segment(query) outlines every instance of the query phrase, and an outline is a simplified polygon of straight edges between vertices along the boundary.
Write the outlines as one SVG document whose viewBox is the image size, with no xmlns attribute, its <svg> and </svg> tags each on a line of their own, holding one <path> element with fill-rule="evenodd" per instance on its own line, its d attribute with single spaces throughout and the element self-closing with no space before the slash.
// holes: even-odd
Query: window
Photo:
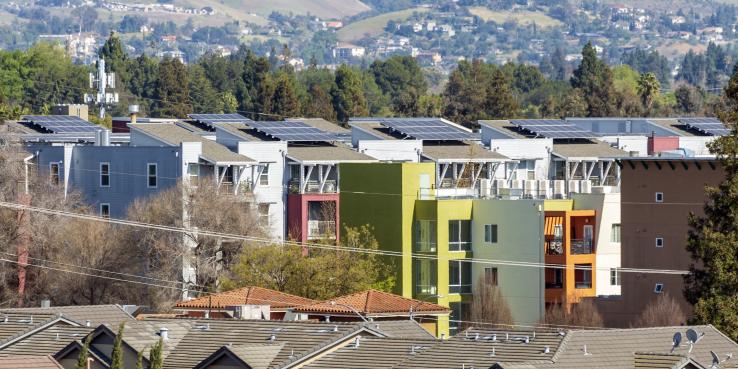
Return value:
<svg viewBox="0 0 738 369">
<path fill-rule="evenodd" d="M 198 163 L 188 163 L 187 168 L 187 174 L 190 181 L 193 182 L 197 180 L 199 176 L 200 172 L 200 167 Z"/>
<path fill-rule="evenodd" d="M 656 192 L 655 195 L 655 201 L 658 203 L 662 203 L 664 199 L 664 195 L 663 192 Z"/>
<path fill-rule="evenodd" d="M 575 288 L 580 289 L 585 289 L 592 288 L 592 264 L 575 264 Z"/>
<path fill-rule="evenodd" d="M 620 286 L 621 284 L 621 277 L 620 273 L 617 268 L 611 268 L 610 271 L 610 282 L 612 286 Z"/>
<path fill-rule="evenodd" d="M 663 283 L 656 283 L 654 289 L 654 293 L 656 293 L 658 294 L 663 292 L 663 287 L 664 287 Z"/>
<path fill-rule="evenodd" d="M 221 183 L 225 183 L 232 184 L 234 179 L 233 174 L 233 167 L 231 166 L 221 166 L 219 167 L 218 168 L 218 179 L 222 179 Z"/>
<path fill-rule="evenodd" d="M 471 222 L 468 220 L 451 220 L 449 223 L 449 251 L 467 251 L 471 249 Z"/>
<path fill-rule="evenodd" d="M 436 260 L 426 259 L 413 259 L 413 271 L 415 287 L 415 293 L 419 295 L 435 295 L 437 292 L 436 280 L 437 272 L 437 265 Z"/>
<path fill-rule="evenodd" d="M 269 164 L 264 164 L 259 166 L 260 171 L 259 180 L 259 185 L 264 186 L 268 186 L 269 184 Z"/>
<path fill-rule="evenodd" d="M 545 273 L 545 288 L 550 289 L 556 289 L 563 288 L 564 280 L 564 270 L 557 268 L 546 268 Z"/>
<path fill-rule="evenodd" d="M 110 218 L 110 204 L 108 203 L 101 203 L 100 206 L 100 216 L 106 218 Z"/>
<path fill-rule="evenodd" d="M 417 220 L 415 223 L 415 241 L 414 243 L 416 252 L 436 252 L 436 222 L 431 220 Z"/>
<path fill-rule="evenodd" d="M 463 302 L 450 302 L 449 305 L 451 312 L 449 318 L 450 322 L 449 327 L 449 332 L 452 336 L 457 334 L 462 325 L 462 321 L 469 320 L 470 316 L 470 304 Z"/>
<path fill-rule="evenodd" d="M 258 209 L 259 221 L 262 226 L 269 226 L 269 216 L 270 204 L 268 203 L 261 203 L 259 204 L 258 205 Z"/>
<path fill-rule="evenodd" d="M 50 179 L 52 184 L 57 186 L 60 182 L 60 163 L 50 163 Z"/>
<path fill-rule="evenodd" d="M 611 237 L 611 242 L 616 243 L 620 243 L 621 241 L 621 225 L 619 224 L 612 224 Z"/>
<path fill-rule="evenodd" d="M 449 293 L 455 293 L 468 294 L 472 292 L 472 272 L 471 263 L 457 260 L 449 260 Z"/>
<path fill-rule="evenodd" d="M 525 165 L 524 169 L 525 168 L 527 169 L 526 174 L 526 179 L 529 180 L 534 180 L 536 179 L 535 174 L 535 165 L 536 161 L 534 160 L 526 160 L 524 161 Z"/>
<path fill-rule="evenodd" d="M 105 162 L 106 163 L 100 163 L 99 167 L 100 177 L 100 186 L 103 187 L 110 187 L 110 164 Z"/>
<path fill-rule="evenodd" d="M 484 239 L 485 243 L 497 243 L 498 237 L 498 226 L 495 224 L 486 224 L 484 227 Z"/>
<path fill-rule="evenodd" d="M 484 279 L 486 284 L 489 285 L 497 286 L 498 284 L 498 269 L 495 267 L 486 267 L 484 270 Z"/>
<path fill-rule="evenodd" d="M 157 174 L 158 170 L 157 165 L 156 163 L 151 163 L 147 164 L 147 187 L 150 188 L 156 188 L 158 184 Z"/>
<path fill-rule="evenodd" d="M 661 237 L 657 237 L 655 240 L 655 246 L 660 248 L 664 246 L 664 239 Z"/>
</svg>

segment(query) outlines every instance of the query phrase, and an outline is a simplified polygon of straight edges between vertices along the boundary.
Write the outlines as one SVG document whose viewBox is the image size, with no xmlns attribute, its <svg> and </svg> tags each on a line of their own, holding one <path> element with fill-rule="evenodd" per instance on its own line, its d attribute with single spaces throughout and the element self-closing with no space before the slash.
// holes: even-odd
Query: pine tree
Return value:
<svg viewBox="0 0 738 369">
<path fill-rule="evenodd" d="M 272 113 L 285 117 L 295 117 L 299 115 L 300 107 L 296 89 L 296 82 L 292 73 L 285 71 L 283 71 L 277 74 L 273 100 Z"/>
<path fill-rule="evenodd" d="M 572 76 L 570 82 L 573 88 L 581 89 L 585 97 L 588 108 L 588 115 L 592 117 L 604 117 L 609 116 L 615 113 L 613 83 L 613 77 L 612 72 L 608 66 L 601 60 L 597 58 L 596 52 L 591 43 L 587 43 L 582 52 L 583 58 L 581 63 Z"/>
<path fill-rule="evenodd" d="M 119 82 L 127 83 L 128 79 L 127 62 L 127 56 L 123 48 L 120 38 L 116 35 L 114 31 L 111 31 L 109 36 L 104 45 L 99 49 L 99 56 L 105 60 L 106 68 L 106 72 L 114 72 L 117 74 L 117 78 Z"/>
<path fill-rule="evenodd" d="M 149 362 L 150 364 L 149 369 L 163 369 L 163 339 L 160 338 L 158 342 L 152 347 L 149 353 Z"/>
<path fill-rule="evenodd" d="M 137 358 L 136 369 L 144 369 L 143 362 L 143 350 L 139 350 L 137 354 Z"/>
<path fill-rule="evenodd" d="M 91 340 L 91 334 L 85 338 L 84 343 L 82 347 L 78 356 L 78 359 L 76 364 L 75 369 L 87 369 L 87 363 L 89 356 L 89 348 Z"/>
<path fill-rule="evenodd" d="M 122 340 L 124 331 L 125 323 L 120 323 L 116 336 L 114 340 L 113 349 L 111 355 L 111 364 L 110 369 L 124 369 L 123 358 L 123 353 Z"/>
<path fill-rule="evenodd" d="M 188 76 L 189 74 L 189 89 L 192 102 L 192 111 L 199 113 L 222 113 L 224 109 L 223 107 L 224 101 L 215 90 L 206 76 L 203 68 L 197 64 L 189 66 Z"/>
<path fill-rule="evenodd" d="M 166 58 L 159 63 L 159 70 L 155 93 L 156 100 L 152 109 L 152 115 L 156 117 L 164 117 L 181 118 L 192 112 L 192 105 L 190 101 L 187 69 L 178 59 Z"/>
<path fill-rule="evenodd" d="M 341 65 L 337 70 L 335 74 L 335 85 L 331 91 L 334 108 L 337 114 L 337 117 L 340 122 L 346 122 L 352 117 L 357 117 L 366 116 L 368 113 L 367 105 L 363 90 L 362 78 L 360 72 L 346 65 Z"/>
<path fill-rule="evenodd" d="M 689 221 L 691 229 L 688 236 L 687 248 L 694 261 L 690 268 L 690 272 L 685 278 L 685 298 L 694 305 L 694 324 L 711 324 L 735 340 L 738 339 L 738 274 L 734 271 L 738 270 L 738 212 L 735 207 L 738 202 L 738 133 L 735 129 L 735 125 L 738 121 L 738 73 L 735 72 L 725 90 L 725 99 L 728 103 L 728 109 L 720 114 L 721 120 L 733 126 L 732 134 L 720 137 L 708 145 L 712 154 L 716 155 L 725 174 L 725 180 L 718 185 L 705 188 L 707 200 L 703 208 L 705 214 L 700 216 L 691 215 Z"/>
</svg>

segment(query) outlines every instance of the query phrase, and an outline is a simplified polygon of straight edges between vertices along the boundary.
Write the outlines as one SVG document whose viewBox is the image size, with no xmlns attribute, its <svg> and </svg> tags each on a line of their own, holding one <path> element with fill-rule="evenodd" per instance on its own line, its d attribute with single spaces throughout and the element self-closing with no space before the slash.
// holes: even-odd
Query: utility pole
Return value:
<svg viewBox="0 0 738 369">
<path fill-rule="evenodd" d="M 90 89 L 97 87 L 97 92 L 96 96 L 85 94 L 85 100 L 88 104 L 93 103 L 99 107 L 99 118 L 104 120 L 106 105 L 117 104 L 119 100 L 118 93 L 111 93 L 107 92 L 107 88 L 115 89 L 115 72 L 107 73 L 105 71 L 105 60 L 102 58 L 98 58 L 97 69 L 97 76 L 94 72 L 89 74 L 90 84 Z"/>
</svg>

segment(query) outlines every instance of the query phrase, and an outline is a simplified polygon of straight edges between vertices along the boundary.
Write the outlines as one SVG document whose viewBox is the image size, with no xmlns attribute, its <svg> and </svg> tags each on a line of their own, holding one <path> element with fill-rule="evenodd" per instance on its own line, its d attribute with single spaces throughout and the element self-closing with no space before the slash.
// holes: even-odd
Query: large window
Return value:
<svg viewBox="0 0 738 369">
<path fill-rule="evenodd" d="M 415 241 L 414 243 L 416 252 L 435 252 L 437 248 L 436 235 L 436 222 L 432 220 L 417 220 L 415 223 Z"/>
<path fill-rule="evenodd" d="M 449 319 L 450 319 L 449 329 L 452 336 L 458 333 L 459 330 L 462 325 L 462 321 L 469 320 L 470 316 L 470 304 L 463 302 L 452 302 L 448 304 L 451 310 Z"/>
<path fill-rule="evenodd" d="M 413 262 L 413 271 L 415 287 L 415 293 L 419 295 L 433 295 L 437 294 L 437 264 L 435 260 L 427 259 L 415 259 Z"/>
<path fill-rule="evenodd" d="M 147 165 L 147 187 L 150 188 L 156 188 L 158 184 L 158 171 L 157 164 L 155 163 L 150 163 L 148 164 Z"/>
<path fill-rule="evenodd" d="M 467 251 L 471 249 L 471 222 L 468 220 L 451 220 L 449 223 L 449 251 Z"/>
<path fill-rule="evenodd" d="M 268 186 L 269 184 L 269 164 L 263 164 L 258 168 L 260 169 L 259 180 L 259 185 L 262 186 Z"/>
<path fill-rule="evenodd" d="M 233 167 L 231 166 L 225 166 L 227 167 L 220 166 L 222 167 L 218 167 L 218 173 L 219 179 L 222 178 L 221 184 L 222 183 L 232 184 L 234 180 L 233 173 Z"/>
<path fill-rule="evenodd" d="M 592 264 L 575 264 L 575 288 L 580 289 L 585 289 L 592 288 Z"/>
<path fill-rule="evenodd" d="M 449 293 L 455 293 L 468 294 L 472 292 L 472 270 L 471 263 L 457 260 L 449 260 Z"/>
<path fill-rule="evenodd" d="M 520 164 L 526 171 L 526 179 L 529 180 L 534 180 L 536 179 L 535 174 L 535 165 L 536 161 L 534 160 L 525 160 L 520 163 Z"/>
<path fill-rule="evenodd" d="M 497 243 L 498 241 L 498 226 L 495 224 L 486 224 L 484 227 L 484 242 L 487 243 Z"/>
<path fill-rule="evenodd" d="M 621 225 L 619 224 L 612 224 L 611 237 L 611 242 L 616 243 L 620 243 L 621 241 Z"/>
<path fill-rule="evenodd" d="M 60 182 L 60 163 L 50 163 L 50 179 L 52 184 L 57 186 Z"/>
<path fill-rule="evenodd" d="M 100 184 L 101 187 L 110 187 L 110 164 L 106 162 L 104 162 L 99 164 Z"/>
</svg>

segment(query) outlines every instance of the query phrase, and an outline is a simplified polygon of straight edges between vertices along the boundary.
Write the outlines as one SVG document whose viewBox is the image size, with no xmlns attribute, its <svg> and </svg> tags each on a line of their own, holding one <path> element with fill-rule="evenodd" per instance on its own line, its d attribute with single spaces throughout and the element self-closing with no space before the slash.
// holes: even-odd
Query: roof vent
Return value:
<svg viewBox="0 0 738 369">
<path fill-rule="evenodd" d="M 359 348 L 360 346 L 361 336 L 356 336 L 354 343 L 354 348 Z"/>
<path fill-rule="evenodd" d="M 479 333 L 475 333 L 474 340 L 476 341 L 480 339 L 480 335 Z"/>
<path fill-rule="evenodd" d="M 159 331 L 159 333 L 160 337 L 164 340 L 168 340 L 169 339 L 168 334 L 169 329 L 165 327 L 161 327 Z"/>
<path fill-rule="evenodd" d="M 543 354 L 549 354 L 550 352 L 550 348 L 549 346 L 545 346 L 543 352 Z"/>
<path fill-rule="evenodd" d="M 42 299 L 40 303 L 41 304 L 41 308 L 50 308 L 51 304 L 51 301 L 48 299 Z"/>
<path fill-rule="evenodd" d="M 496 351 L 495 347 L 492 347 L 492 350 L 490 354 L 488 355 L 492 357 L 496 356 Z"/>
<path fill-rule="evenodd" d="M 9 321 L 9 317 L 10 316 L 6 315 L 4 317 L 3 323 L 8 323 Z"/>
<path fill-rule="evenodd" d="M 56 335 L 55 339 L 58 341 L 60 338 L 60 334 L 58 333 L 56 333 Z"/>
<path fill-rule="evenodd" d="M 583 351 L 585 356 L 588 356 L 592 354 L 588 352 L 587 349 L 587 345 L 585 345 L 587 344 L 583 345 Z"/>
<path fill-rule="evenodd" d="M 673 351 L 680 346 L 682 340 L 682 336 L 681 332 L 675 332 L 673 336 L 673 342 L 672 340 L 673 345 L 671 351 L 671 352 L 675 352 Z"/>
<path fill-rule="evenodd" d="M 268 341 L 272 342 L 276 340 L 277 338 L 275 334 L 271 334 L 269 338 L 268 337 Z"/>
<path fill-rule="evenodd" d="M 85 325 L 86 327 L 90 327 L 91 326 L 91 322 L 88 318 L 88 320 L 85 320 Z"/>
<path fill-rule="evenodd" d="M 529 336 L 525 336 L 523 339 L 523 341 L 525 344 L 529 344 L 530 342 L 530 338 Z"/>
</svg>

